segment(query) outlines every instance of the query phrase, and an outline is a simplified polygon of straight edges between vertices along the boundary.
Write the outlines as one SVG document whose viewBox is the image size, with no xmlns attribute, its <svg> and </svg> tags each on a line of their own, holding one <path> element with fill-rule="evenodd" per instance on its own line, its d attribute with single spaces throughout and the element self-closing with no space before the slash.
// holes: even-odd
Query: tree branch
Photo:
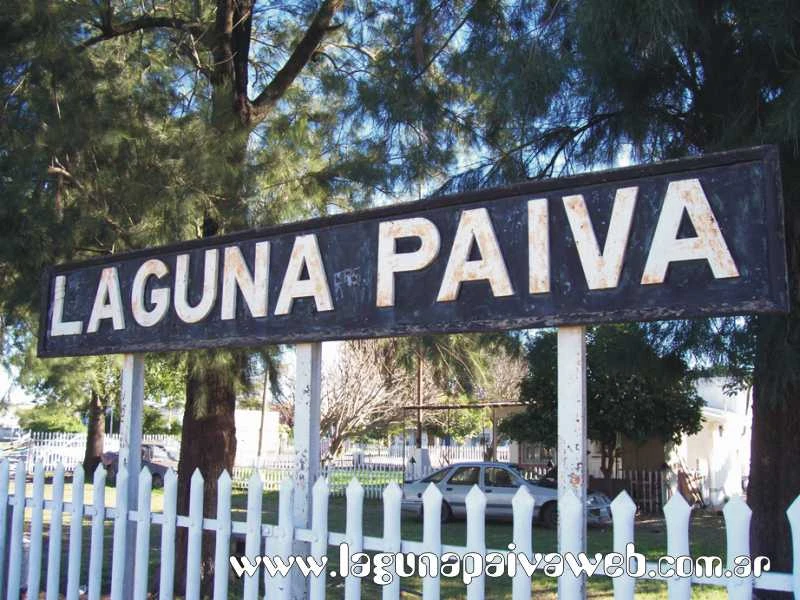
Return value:
<svg viewBox="0 0 800 600">
<path fill-rule="evenodd" d="M 100 34 L 90 38 L 78 45 L 78 51 L 82 51 L 101 42 L 138 31 L 162 28 L 188 32 L 196 36 L 202 36 L 207 30 L 207 25 L 196 22 L 189 22 L 178 18 L 166 17 L 143 16 L 126 22 L 115 24 L 107 18 L 102 25 Z"/>
<path fill-rule="evenodd" d="M 463 17 L 445 41 L 432 55 L 427 62 L 417 73 L 413 78 L 412 82 L 416 81 L 427 72 L 427 71 L 440 55 L 445 50 L 456 35 L 466 23 L 473 9 L 474 5 L 471 5 Z"/>
<path fill-rule="evenodd" d="M 86 190 L 85 186 L 78 180 L 68 171 L 60 165 L 55 164 L 48 167 L 47 171 L 49 175 L 54 175 L 63 177 L 67 179 L 73 183 L 80 191 L 85 192 Z"/>
<path fill-rule="evenodd" d="M 552 171 L 559 156 L 566 150 L 568 146 L 584 133 L 595 126 L 619 115 L 619 111 L 597 114 L 587 120 L 584 125 L 577 127 L 571 127 L 559 128 L 564 130 L 566 134 L 565 138 L 561 141 L 548 162 L 532 179 L 541 179 L 552 176 Z"/>
<path fill-rule="evenodd" d="M 280 100 L 311 58 L 326 34 L 333 29 L 332 24 L 333 17 L 343 4 L 343 0 L 325 0 L 300 41 L 284 65 L 275 75 L 256 98 L 253 103 L 257 117 L 263 117 L 264 113 Z"/>
</svg>

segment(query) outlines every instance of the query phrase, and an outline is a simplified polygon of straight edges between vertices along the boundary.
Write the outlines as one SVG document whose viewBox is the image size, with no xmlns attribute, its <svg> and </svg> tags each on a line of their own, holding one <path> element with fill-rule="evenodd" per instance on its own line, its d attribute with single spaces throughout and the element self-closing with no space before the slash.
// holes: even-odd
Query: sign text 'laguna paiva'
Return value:
<svg viewBox="0 0 800 600">
<path fill-rule="evenodd" d="M 420 332 L 471 331 L 785 310 L 787 303 L 786 272 L 777 157 L 772 147 L 756 149 L 523 185 L 401 205 L 114 256 L 51 269 L 45 276 L 39 354 L 49 356 L 176 349 L 410 334 Z"/>
</svg>

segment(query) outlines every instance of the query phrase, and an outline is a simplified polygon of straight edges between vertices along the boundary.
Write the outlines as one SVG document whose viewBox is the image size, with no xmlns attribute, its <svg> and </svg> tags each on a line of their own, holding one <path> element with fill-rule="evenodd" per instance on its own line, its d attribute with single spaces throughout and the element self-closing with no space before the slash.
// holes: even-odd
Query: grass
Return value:
<svg viewBox="0 0 800 600">
<path fill-rule="evenodd" d="M 690 536 L 692 556 L 717 555 L 724 559 L 725 531 L 721 516 L 697 511 L 692 518 Z M 638 518 L 635 530 L 636 550 L 651 560 L 666 553 L 666 529 L 662 518 Z M 376 499 L 367 499 L 364 503 L 363 535 L 380 537 L 382 533 L 382 502 Z M 486 546 L 490 549 L 505 549 L 512 538 L 512 523 L 489 522 L 486 528 Z M 329 531 L 342 533 L 345 529 L 346 502 L 344 497 L 334 496 L 329 500 Z M 442 524 L 442 544 L 464 546 L 466 541 L 466 525 L 463 520 Z M 157 586 L 160 561 L 160 527 L 154 524 L 151 528 L 150 588 Z M 590 553 L 611 551 L 613 540 L 611 529 L 589 529 L 588 548 Z M 556 552 L 556 531 L 535 526 L 533 531 L 534 549 L 538 552 Z M 496 579 L 486 577 L 486 597 L 493 599 L 511 600 L 511 581 L 505 577 Z M 667 597 L 666 586 L 663 582 L 643 580 L 637 583 L 637 598 L 655 600 Z M 104 593 L 110 588 L 111 570 L 110 551 L 112 547 L 113 523 L 107 521 L 104 535 L 103 584 Z M 538 574 L 533 580 L 533 590 L 537 598 L 556 598 L 557 580 Z M 588 592 L 590 598 L 613 598 L 611 579 L 595 577 L 588 580 Z M 277 524 L 278 512 L 278 493 L 268 491 L 264 494 L 262 522 Z M 410 515 L 403 515 L 401 526 L 403 540 L 422 540 L 422 523 Z M 465 585 L 458 579 L 441 578 L 442 598 L 465 598 Z M 86 519 L 83 526 L 82 585 L 88 577 L 90 520 Z M 728 597 L 724 589 L 708 586 L 694 586 L 693 597 L 707 600 Z M 61 578 L 63 592 L 66 586 L 69 515 L 64 515 Z M 403 598 L 417 598 L 421 592 L 421 579 L 409 577 L 401 582 Z M 234 493 L 232 500 L 233 520 L 245 520 L 246 493 Z M 379 598 L 381 587 L 365 579 L 362 583 L 362 597 L 366 599 Z M 343 595 L 344 580 L 328 578 L 329 597 L 337 598 Z M 153 512 L 160 512 L 164 506 L 162 490 L 153 490 L 151 503 Z M 230 597 L 241 597 L 242 581 L 231 578 Z M 106 506 L 114 506 L 115 489 L 108 485 L 105 490 Z M 92 484 L 85 484 L 84 501 L 90 505 L 93 495 Z M 331 547 L 329 553 L 330 564 L 338 564 L 338 548 Z M 64 501 L 71 501 L 71 483 L 65 486 Z M 49 483 L 45 488 L 45 499 L 52 499 L 52 487 Z M 46 540 L 49 526 L 46 522 L 43 556 L 46 563 Z M 26 495 L 31 496 L 33 484 L 26 484 Z M 46 580 L 46 566 L 43 565 L 42 586 Z"/>
</svg>

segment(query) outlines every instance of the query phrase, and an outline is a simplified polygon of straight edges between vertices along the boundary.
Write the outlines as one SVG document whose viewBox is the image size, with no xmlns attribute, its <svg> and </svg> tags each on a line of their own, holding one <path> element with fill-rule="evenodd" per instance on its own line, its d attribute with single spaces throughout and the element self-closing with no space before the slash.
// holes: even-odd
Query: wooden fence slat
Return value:
<svg viewBox="0 0 800 600">
<path fill-rule="evenodd" d="M 364 489 L 356 478 L 352 478 L 347 486 L 346 495 L 346 521 L 345 534 L 350 556 L 346 557 L 348 566 L 352 566 L 349 559 L 352 555 L 363 551 L 363 511 Z M 361 579 L 349 572 L 345 579 L 345 600 L 361 600 Z"/>
<path fill-rule="evenodd" d="M 161 550 L 159 588 L 159 600 L 171 600 L 173 596 L 175 568 L 176 507 L 177 495 L 177 476 L 174 470 L 170 468 L 166 473 L 164 479 L 163 510 L 163 520 L 161 528 Z"/>
<path fill-rule="evenodd" d="M 467 530 L 466 549 L 468 553 L 476 553 L 484 558 L 486 554 L 485 531 L 485 513 L 487 500 L 485 495 L 480 489 L 478 485 L 473 485 L 465 498 L 467 518 Z M 485 593 L 485 575 L 482 571 L 467 584 L 467 600 L 483 600 Z M 464 569 L 467 570 L 466 560 L 475 560 L 473 556 L 465 559 Z M 471 572 L 476 570 L 472 567 Z"/>
<path fill-rule="evenodd" d="M 725 522 L 726 542 L 727 569 L 734 573 L 734 558 L 743 556 L 750 557 L 750 524 L 752 512 L 741 496 L 734 496 L 726 505 L 723 510 Z M 727 587 L 729 600 L 748 600 L 752 599 L 753 581 L 752 577 L 734 577 L 729 580 Z"/>
<path fill-rule="evenodd" d="M 674 557 L 689 555 L 689 542 L 688 533 L 691 508 L 681 495 L 677 494 L 671 498 L 664 509 L 667 532 L 667 555 Z M 691 579 L 674 576 L 667 580 L 669 600 L 684 600 L 691 596 Z"/>
<path fill-rule="evenodd" d="M 435 484 L 430 483 L 423 494 L 423 552 L 431 552 L 437 555 L 441 555 L 441 530 L 442 496 L 441 492 Z M 422 585 L 423 593 L 423 600 L 440 600 L 440 578 L 438 574 L 433 576 L 424 577 Z"/>
<path fill-rule="evenodd" d="M 279 494 L 279 507 L 278 528 L 273 530 L 275 549 L 274 554 L 286 561 L 293 551 L 294 536 L 293 513 L 293 505 L 294 483 L 292 479 L 286 477 L 281 484 Z M 267 594 L 269 600 L 276 598 L 280 600 L 288 600 L 291 596 L 291 584 L 292 574 L 290 573 L 285 577 L 277 575 L 267 584 L 274 589 L 273 594 Z"/>
<path fill-rule="evenodd" d="M 66 600 L 78 600 L 79 596 L 80 575 L 82 558 L 82 532 L 84 512 L 84 468 L 74 470 L 72 479 L 70 522 L 69 537 L 68 572 Z"/>
<path fill-rule="evenodd" d="M 24 461 L 20 460 L 16 463 L 15 471 L 14 506 L 12 516 L 7 596 L 7 600 L 18 600 L 21 587 L 23 552 L 23 529 L 25 497 L 25 488 L 26 474 Z"/>
<path fill-rule="evenodd" d="M 521 486 L 512 498 L 513 520 L 513 542 L 515 546 L 514 552 L 526 556 L 531 563 L 533 562 L 533 546 L 532 523 L 535 504 L 535 500 L 533 496 L 525 486 Z M 512 581 L 512 600 L 531 600 L 531 577 L 518 565 Z"/>
<path fill-rule="evenodd" d="M 261 526 L 262 520 L 262 484 L 258 470 L 254 469 L 249 480 L 247 502 L 247 528 L 245 540 L 245 555 L 252 561 L 261 554 L 262 544 Z M 259 576 L 244 576 L 244 600 L 257 600 L 259 589 Z"/>
<path fill-rule="evenodd" d="M 397 553 L 401 551 L 401 514 L 402 490 L 397 483 L 391 482 L 385 488 L 383 494 L 383 552 Z M 400 600 L 400 581 L 394 563 L 387 567 L 387 571 L 393 580 L 389 583 L 382 586 L 382 600 Z"/>
<path fill-rule="evenodd" d="M 65 469 L 63 464 L 59 463 L 53 477 L 52 503 L 50 512 L 51 518 L 49 529 L 46 593 L 46 600 L 58 600 L 59 594 L 61 567 L 62 558 L 61 554 L 62 544 L 64 479 Z"/>
<path fill-rule="evenodd" d="M 215 545 L 215 566 L 213 599 L 218 600 L 227 600 L 228 596 L 229 566 L 229 558 L 231 550 L 231 504 L 232 480 L 227 470 L 223 470 L 218 479 L 217 488 L 217 521 Z"/>
<path fill-rule="evenodd" d="M 124 581 L 126 572 L 130 567 L 127 555 L 127 542 L 129 502 L 127 493 L 116 494 L 115 505 L 116 511 L 113 528 L 112 553 L 112 570 L 111 595 L 113 600 L 122 600 L 125 592 Z M 138 475 L 129 473 L 127 464 L 120 460 L 115 478 L 115 490 L 123 491 L 128 490 L 128 481 L 129 477 Z"/>
<path fill-rule="evenodd" d="M 38 598 L 40 590 L 40 580 L 42 564 L 42 553 L 44 506 L 44 465 L 40 461 L 35 464 L 34 472 L 33 495 L 31 505 L 30 548 L 28 562 L 27 585 L 27 597 L 32 598 Z"/>
<path fill-rule="evenodd" d="M 7 523 L 9 499 L 9 461 L 6 458 L 0 459 L 0 557 L 6 558 L 6 550 L 8 538 Z M 0 564 L 0 594 L 2 593 L 5 583 L 5 565 Z"/>
<path fill-rule="evenodd" d="M 203 514 L 203 498 L 204 480 L 198 468 L 194 470 L 190 483 L 190 501 L 187 552 L 186 579 L 186 600 L 200 600 L 201 575 L 200 570 L 201 564 Z"/>
<path fill-rule="evenodd" d="M 328 545 L 328 513 L 329 491 L 327 482 L 324 477 L 319 477 L 313 487 L 312 492 L 312 528 L 313 538 L 310 549 L 312 558 L 320 561 L 327 555 Z M 310 583 L 310 600 L 325 600 L 326 594 L 326 578 L 327 574 L 325 570 L 318 576 L 312 576 Z"/>
<path fill-rule="evenodd" d="M 148 582 L 149 560 L 151 515 L 151 501 L 152 475 L 147 467 L 143 467 L 139 475 L 138 490 L 136 537 L 133 588 L 133 600 L 146 600 L 148 593 Z"/>
<path fill-rule="evenodd" d="M 95 471 L 93 481 L 93 505 L 94 513 L 92 517 L 89 567 L 88 600 L 100 600 L 102 578 L 105 515 L 105 492 L 106 470 L 101 462 Z M 118 595 L 115 600 L 122 597 Z"/>
<path fill-rule="evenodd" d="M 611 503 L 611 508 L 613 524 L 613 552 L 626 556 L 626 545 L 634 543 L 634 534 L 636 505 L 626 491 L 622 490 Z M 635 579 L 627 574 L 612 578 L 615 600 L 633 600 L 635 591 Z"/>
</svg>

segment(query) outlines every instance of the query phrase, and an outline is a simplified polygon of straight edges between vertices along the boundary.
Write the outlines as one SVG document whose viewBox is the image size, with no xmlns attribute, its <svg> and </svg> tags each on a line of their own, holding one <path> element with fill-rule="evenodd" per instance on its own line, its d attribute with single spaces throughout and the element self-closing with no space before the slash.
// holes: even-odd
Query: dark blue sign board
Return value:
<svg viewBox="0 0 800 600">
<path fill-rule="evenodd" d="M 39 356 L 55 356 L 173 350 L 447 332 L 464 332 L 784 311 L 788 308 L 787 277 L 778 152 L 770 146 L 644 166 L 619 169 L 403 204 L 104 257 L 50 268 L 43 279 Z"/>
</svg>

